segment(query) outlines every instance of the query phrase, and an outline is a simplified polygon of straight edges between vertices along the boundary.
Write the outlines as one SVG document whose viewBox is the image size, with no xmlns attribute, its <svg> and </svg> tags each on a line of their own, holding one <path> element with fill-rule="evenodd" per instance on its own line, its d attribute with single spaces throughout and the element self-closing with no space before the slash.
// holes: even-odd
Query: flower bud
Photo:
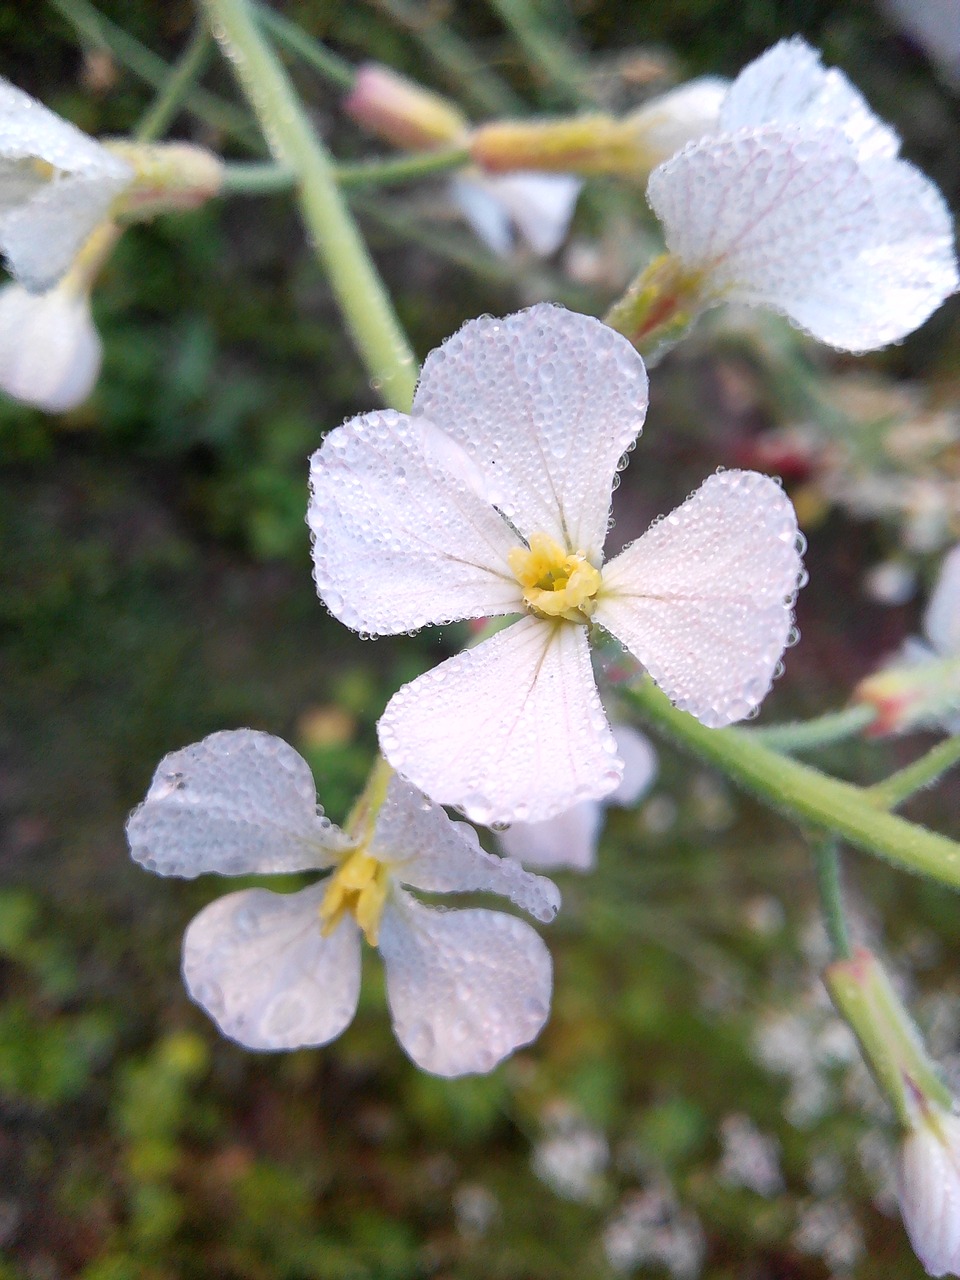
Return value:
<svg viewBox="0 0 960 1280">
<path fill-rule="evenodd" d="M 897 1179 L 898 1198 L 904 1223 L 912 1248 L 930 1276 L 960 1275 L 960 1116 L 937 1105 L 918 1093 L 915 1122 L 905 1136 L 900 1151 Z"/>
<path fill-rule="evenodd" d="M 353 88 L 343 104 L 344 110 L 356 122 L 370 132 L 401 148 L 412 150 L 426 150 L 460 141 L 468 131 L 468 122 L 456 107 L 444 98 L 376 63 L 368 63 L 361 66 L 356 75 Z"/>
<path fill-rule="evenodd" d="M 139 143 L 112 139 L 104 145 L 112 154 L 126 163 L 136 176 L 117 202 L 115 214 L 143 218 L 171 210 L 185 210 L 198 207 L 219 193 L 223 177 L 223 161 L 205 148 L 186 143 Z"/>
</svg>

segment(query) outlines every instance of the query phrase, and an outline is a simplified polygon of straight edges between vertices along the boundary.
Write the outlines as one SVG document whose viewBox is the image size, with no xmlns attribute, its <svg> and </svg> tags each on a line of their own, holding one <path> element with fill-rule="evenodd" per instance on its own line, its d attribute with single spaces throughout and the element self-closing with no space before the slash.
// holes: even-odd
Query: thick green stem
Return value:
<svg viewBox="0 0 960 1280">
<path fill-rule="evenodd" d="M 341 91 L 349 92 L 353 86 L 356 73 L 350 63 L 336 55 L 308 34 L 297 24 L 263 3 L 257 3 L 255 7 L 256 19 L 280 46 L 298 57 Z"/>
<path fill-rule="evenodd" d="M 835 959 L 845 959 L 851 956 L 849 934 L 843 906 L 841 877 L 838 841 L 831 835 L 811 841 L 814 855 L 821 906 L 825 924 L 832 946 Z"/>
<path fill-rule="evenodd" d="M 935 783 L 944 772 L 960 761 L 960 734 L 938 744 L 916 761 L 865 790 L 865 797 L 880 809 L 893 809 L 918 791 Z"/>
<path fill-rule="evenodd" d="M 867 704 L 859 704 L 837 712 L 829 713 L 811 720 L 751 728 L 746 730 L 752 739 L 758 740 L 765 746 L 782 753 L 791 754 L 831 745 L 857 735 L 876 718 L 876 710 Z"/>
<path fill-rule="evenodd" d="M 182 108 L 187 97 L 202 74 L 213 46 L 211 37 L 205 26 L 201 24 L 195 30 L 186 48 L 170 72 L 166 83 L 134 131 L 134 137 L 140 142 L 150 142 L 162 137 Z"/>
<path fill-rule="evenodd" d="M 651 680 L 647 680 L 630 689 L 620 688 L 620 696 L 634 705 L 647 721 L 673 739 L 677 745 L 722 770 L 730 779 L 791 819 L 836 835 L 848 843 L 881 856 L 900 868 L 922 874 L 953 888 L 960 888 L 960 844 L 891 814 L 878 810 L 861 788 L 837 780 L 769 749 L 748 732 L 738 730 L 707 728 L 690 715 L 675 708 Z"/>
<path fill-rule="evenodd" d="M 293 170 L 298 182 L 302 214 L 356 345 L 379 392 L 387 404 L 400 410 L 409 411 L 416 382 L 416 361 L 337 184 L 334 169 L 283 68 L 257 26 L 248 0 L 202 0 L 213 32 L 234 67 L 277 161 Z"/>
</svg>

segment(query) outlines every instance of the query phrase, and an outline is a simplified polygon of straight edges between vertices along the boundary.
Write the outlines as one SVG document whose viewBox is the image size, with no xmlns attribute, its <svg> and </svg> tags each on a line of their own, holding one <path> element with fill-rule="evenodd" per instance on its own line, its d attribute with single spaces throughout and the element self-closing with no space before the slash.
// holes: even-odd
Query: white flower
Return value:
<svg viewBox="0 0 960 1280">
<path fill-rule="evenodd" d="M 618 753 L 624 763 L 623 777 L 617 788 L 601 800 L 585 800 L 553 818 L 535 823 L 518 822 L 498 833 L 498 840 L 504 853 L 527 866 L 555 870 L 567 868 L 585 872 L 593 869 L 605 808 L 611 804 L 627 807 L 634 805 L 653 783 L 657 772 L 657 755 L 649 739 L 629 726 L 615 724 L 611 726 Z"/>
<path fill-rule="evenodd" d="M 654 98 L 630 114 L 628 118 L 647 153 L 648 167 L 652 168 L 668 159 L 684 146 L 716 131 L 721 108 L 729 87 L 729 81 L 716 77 L 699 77 Z"/>
<path fill-rule="evenodd" d="M 34 295 L 15 282 L 0 287 L 0 388 L 10 396 L 51 413 L 66 412 L 83 402 L 91 392 L 98 376 L 102 358 L 102 345 L 92 318 L 89 293 L 64 282 L 44 293 Z"/>
<path fill-rule="evenodd" d="M 928 1102 L 924 1102 L 913 1126 L 909 1129 L 901 1147 L 897 1180 L 899 1201 L 905 1227 L 914 1250 L 929 1276 L 960 1275 L 960 1117 Z"/>
<path fill-rule="evenodd" d="M 582 184 L 580 179 L 572 175 L 517 172 L 503 175 L 487 175 L 476 168 L 450 182 L 453 198 L 476 235 L 495 253 L 505 257 L 513 250 L 515 241 L 514 228 L 537 256 L 548 257 L 558 249 L 566 236 Z"/>
<path fill-rule="evenodd" d="M 11 272 L 29 291 L 47 290 L 63 276 L 94 229 L 108 217 L 115 198 L 134 180 L 134 170 L 124 161 L 0 77 L 0 248 Z"/>
<path fill-rule="evenodd" d="M 509 317 L 473 320 L 427 358 L 410 416 L 388 410 L 362 415 L 330 433 L 312 460 L 310 512 L 317 589 L 331 612 L 347 625 L 368 634 L 392 634 L 459 619 L 522 613 L 523 619 L 442 664 L 394 694 L 379 724 L 381 748 L 394 767 L 438 803 L 456 804 L 479 823 L 539 821 L 615 789 L 623 768 L 597 692 L 587 642 L 590 623 L 608 629 L 642 664 L 675 702 L 710 726 L 725 725 L 746 715 L 764 698 L 789 633 L 801 567 L 794 510 L 775 481 L 741 470 L 712 475 L 683 505 L 604 566 L 603 553 L 615 474 L 641 428 L 648 398 L 644 363 L 626 340 L 596 320 L 544 304 Z"/>
<path fill-rule="evenodd" d="M 188 991 L 228 1036 L 251 1049 L 276 1050 L 328 1043 L 343 1031 L 355 1015 L 360 983 L 361 933 L 380 950 L 385 962 L 387 995 L 396 1035 L 411 1059 L 425 1070 L 444 1077 L 486 1071 L 538 1034 L 548 1015 L 552 981 L 550 954 L 534 929 L 515 917 L 485 909 L 443 910 L 423 906 L 403 885 L 429 893 L 484 891 L 502 894 L 543 922 L 554 918 L 560 897 L 553 883 L 482 851 L 473 828 L 452 821 L 399 777 L 379 778 L 380 795 L 364 794 L 359 833 L 345 834 L 321 814 L 309 766 L 288 744 L 263 732 L 243 730 L 216 733 L 163 759 L 143 803 L 130 817 L 126 830 L 134 859 L 163 875 L 287 873 L 332 868 L 332 876 L 291 895 L 250 888 L 215 900 L 192 921 L 184 937 L 183 972 Z"/>
<path fill-rule="evenodd" d="M 936 584 L 929 601 L 923 619 L 923 629 L 934 656 L 945 658 L 960 657 L 960 544 L 947 553 L 942 563 Z"/>
<path fill-rule="evenodd" d="M 837 69 L 824 70 L 815 51 L 797 38 L 779 43 L 744 70 L 732 85 L 721 109 L 718 133 L 686 148 L 651 174 L 647 197 L 664 227 L 668 249 L 681 264 L 702 306 L 731 300 L 777 310 L 822 341 L 844 350 L 865 351 L 899 340 L 919 326 L 958 285 L 951 216 L 937 188 L 913 166 L 898 158 L 899 137 L 873 115 L 863 98 Z"/>
</svg>

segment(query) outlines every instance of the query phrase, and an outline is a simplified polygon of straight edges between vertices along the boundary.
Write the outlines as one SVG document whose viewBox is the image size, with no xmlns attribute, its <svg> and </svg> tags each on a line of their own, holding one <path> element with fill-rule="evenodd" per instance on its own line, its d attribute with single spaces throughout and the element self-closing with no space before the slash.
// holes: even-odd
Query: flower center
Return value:
<svg viewBox="0 0 960 1280">
<path fill-rule="evenodd" d="M 361 848 L 352 851 L 332 876 L 319 909 L 323 936 L 329 936 L 337 927 L 346 913 L 352 914 L 369 944 L 377 946 L 380 921 L 388 892 L 389 868 Z"/>
<path fill-rule="evenodd" d="M 543 618 L 560 618 L 579 623 L 588 623 L 595 606 L 595 598 L 601 584 L 601 573 L 580 553 L 568 553 L 555 540 L 545 533 L 536 533 L 530 537 L 529 549 L 518 547 L 508 553 L 508 563 L 518 582 L 524 589 L 524 602 L 533 613 Z"/>
</svg>

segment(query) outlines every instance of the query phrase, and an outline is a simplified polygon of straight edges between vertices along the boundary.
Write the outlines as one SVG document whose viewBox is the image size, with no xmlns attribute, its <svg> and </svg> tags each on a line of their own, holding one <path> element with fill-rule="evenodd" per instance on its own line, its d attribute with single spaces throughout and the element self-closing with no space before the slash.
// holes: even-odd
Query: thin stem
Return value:
<svg viewBox="0 0 960 1280">
<path fill-rule="evenodd" d="M 514 35 L 533 63 L 538 66 L 549 83 L 562 92 L 567 99 L 579 105 L 592 102 L 593 97 L 589 90 L 583 65 L 562 39 L 539 18 L 528 0 L 489 0 L 490 4 Z"/>
<path fill-rule="evenodd" d="M 876 709 L 866 704 L 859 704 L 837 712 L 829 713 L 811 720 L 757 727 L 746 730 L 752 738 L 760 741 L 763 745 L 776 751 L 788 754 L 810 750 L 836 743 L 858 734 L 876 718 Z"/>
<path fill-rule="evenodd" d="M 866 798 L 877 807 L 885 810 L 894 809 L 918 791 L 933 784 L 950 768 L 960 761 L 960 734 L 940 742 L 917 760 L 878 783 L 866 789 L 864 793 Z"/>
<path fill-rule="evenodd" d="M 48 0 L 52 7 L 64 17 L 87 42 L 107 49 L 120 63 L 159 92 L 164 91 L 172 71 L 165 61 L 104 16 L 86 0 Z M 248 145 L 259 146 L 259 140 L 246 115 L 231 104 L 200 88 L 192 88 L 185 99 L 184 108 L 200 120 Z"/>
<path fill-rule="evenodd" d="M 835 837 L 828 836 L 811 841 L 815 862 L 820 900 L 825 924 L 832 946 L 835 959 L 848 959 L 852 953 L 847 923 L 843 906 L 839 846 Z"/>
<path fill-rule="evenodd" d="M 220 195 L 262 195 L 291 190 L 296 184 L 296 176 L 291 168 L 271 162 L 252 162 L 248 163 L 229 163 L 224 165 L 222 182 L 220 190 Z"/>
<path fill-rule="evenodd" d="M 459 168 L 470 162 L 469 148 L 453 146 L 389 159 L 337 165 L 335 171 L 338 184 L 345 188 L 361 188 L 399 184 Z"/>
<path fill-rule="evenodd" d="M 355 71 L 351 64 L 330 51 L 320 42 L 306 33 L 299 25 L 263 3 L 257 3 L 255 7 L 255 18 L 279 45 L 298 57 L 336 87 L 346 92 L 352 89 L 355 77 Z"/>
<path fill-rule="evenodd" d="M 257 25 L 248 0 L 202 0 L 213 32 L 231 61 L 278 162 L 290 168 L 297 177 L 302 215 L 357 347 L 375 385 L 388 405 L 406 412 L 411 406 L 416 380 L 416 361 L 346 204 L 337 187 L 332 162 L 311 124 L 282 66 Z"/>
<path fill-rule="evenodd" d="M 924 875 L 953 888 L 960 888 L 960 843 L 876 808 L 862 789 L 836 779 L 768 749 L 752 734 L 741 730 L 708 728 L 685 712 L 679 711 L 649 679 L 629 689 L 620 688 L 621 697 L 633 704 L 647 720 L 685 750 L 719 768 L 729 778 L 771 808 L 798 822 L 831 832 L 856 847 L 881 856 L 898 867 Z"/>
<path fill-rule="evenodd" d="M 186 98 L 205 69 L 212 47 L 212 39 L 204 24 L 199 24 L 194 31 L 187 46 L 170 72 L 167 80 L 134 132 L 134 137 L 140 142 L 150 142 L 162 137 L 180 111 Z"/>
</svg>

